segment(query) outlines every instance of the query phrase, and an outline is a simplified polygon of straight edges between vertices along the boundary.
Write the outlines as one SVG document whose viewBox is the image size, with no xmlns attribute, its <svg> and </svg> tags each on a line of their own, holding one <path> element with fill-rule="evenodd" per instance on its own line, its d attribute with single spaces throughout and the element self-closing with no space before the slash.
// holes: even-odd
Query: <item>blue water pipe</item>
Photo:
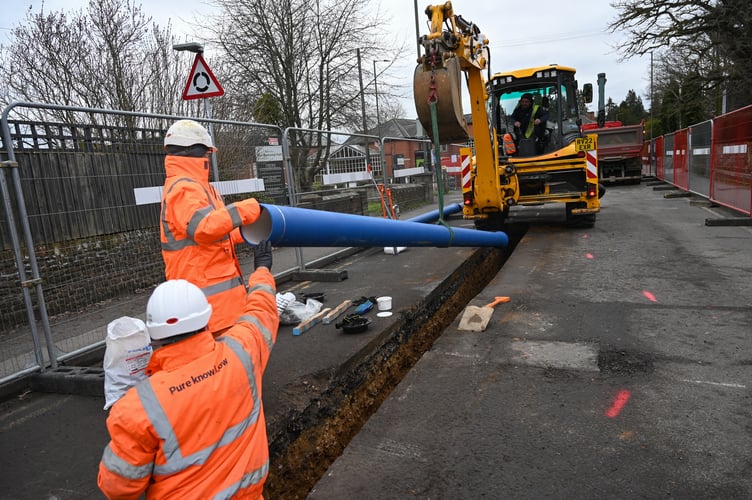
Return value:
<svg viewBox="0 0 752 500">
<path fill-rule="evenodd" d="M 480 247 L 484 246 L 503 247 L 508 244 L 508 235 L 503 232 L 491 232 L 411 221 L 405 221 L 275 205 L 261 204 L 263 209 L 256 222 L 241 227 L 241 233 L 247 244 L 255 245 L 264 240 L 270 240 L 275 247 L 447 247 L 453 246 L 466 247 Z"/>
<path fill-rule="evenodd" d="M 406 221 L 411 222 L 416 222 L 427 223 L 434 222 L 439 219 L 439 214 L 441 214 L 445 217 L 452 214 L 462 211 L 462 205 L 458 203 L 454 203 L 445 207 L 442 212 L 438 209 L 420 215 L 406 220 Z"/>
</svg>

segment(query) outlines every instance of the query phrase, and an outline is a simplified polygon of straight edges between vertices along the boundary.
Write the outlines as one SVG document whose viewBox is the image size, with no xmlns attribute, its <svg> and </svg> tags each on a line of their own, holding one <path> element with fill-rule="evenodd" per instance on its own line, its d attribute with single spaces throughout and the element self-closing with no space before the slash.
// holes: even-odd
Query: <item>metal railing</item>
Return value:
<svg viewBox="0 0 752 500">
<path fill-rule="evenodd" d="M 340 132 L 280 128 L 267 124 L 32 103 L 16 102 L 3 109 L 1 121 L 0 188 L 5 215 L 0 226 L 0 385 L 32 373 L 58 368 L 58 364 L 103 346 L 109 321 L 144 310 L 150 290 L 165 278 L 159 242 L 159 205 L 164 176 L 163 132 L 177 119 L 188 118 L 213 126 L 219 177 L 211 181 L 226 198 L 254 196 L 267 203 L 296 205 L 301 202 L 297 179 L 316 170 L 315 161 L 323 162 L 321 171 L 333 174 L 340 167 L 357 175 L 385 175 L 380 161 L 367 170 L 366 159 L 382 157 L 382 145 L 378 137 Z M 325 259 L 327 255 L 314 251 L 308 264 L 300 249 L 296 249 L 295 270 Z M 251 248 L 238 248 L 241 265 L 252 266 Z M 372 140 L 379 148 L 372 155 L 356 145 Z M 307 141 L 293 135 L 302 133 L 328 138 L 324 142 Z M 348 147 L 346 154 L 333 154 L 334 149 Z M 325 249 L 335 255 L 343 249 Z M 39 115 L 49 115 L 49 120 L 39 120 Z M 363 167 L 353 169 L 347 162 Z"/>
</svg>

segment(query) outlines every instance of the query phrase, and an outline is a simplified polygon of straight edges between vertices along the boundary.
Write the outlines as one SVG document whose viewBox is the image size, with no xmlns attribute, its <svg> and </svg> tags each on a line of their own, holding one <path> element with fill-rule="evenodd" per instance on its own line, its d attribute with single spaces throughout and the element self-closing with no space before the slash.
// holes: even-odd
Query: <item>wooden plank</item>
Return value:
<svg viewBox="0 0 752 500">
<path fill-rule="evenodd" d="M 312 317 L 302 322 L 293 328 L 293 335 L 298 336 L 306 331 L 307 331 L 320 322 L 325 315 L 332 309 L 330 308 L 325 308 L 318 313 Z"/>
<path fill-rule="evenodd" d="M 352 305 L 352 300 L 345 300 L 340 304 L 329 312 L 328 314 L 324 316 L 322 320 L 323 324 L 329 324 L 342 314 L 344 311 Z"/>
</svg>

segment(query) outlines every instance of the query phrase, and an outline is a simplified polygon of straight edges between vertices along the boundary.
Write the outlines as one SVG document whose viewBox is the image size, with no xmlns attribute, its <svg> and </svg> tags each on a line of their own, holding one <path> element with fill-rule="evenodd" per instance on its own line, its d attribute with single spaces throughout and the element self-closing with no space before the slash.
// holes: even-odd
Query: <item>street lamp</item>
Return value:
<svg viewBox="0 0 752 500">
<path fill-rule="evenodd" d="M 185 51 L 203 55 L 204 49 L 203 45 L 197 42 L 186 42 L 188 43 L 173 44 L 172 48 L 176 51 Z M 212 169 L 215 181 L 219 181 L 219 175 L 216 154 L 211 153 L 210 158 L 211 156 Z M 204 98 L 204 109 L 206 118 L 211 120 L 211 104 L 208 98 Z M 208 123 L 208 132 L 213 142 L 216 142 L 214 136 L 213 125 L 210 120 Z"/>
<path fill-rule="evenodd" d="M 389 60 L 383 59 L 381 60 L 373 60 L 374 82 L 375 92 L 376 112 L 378 136 L 381 138 L 381 126 L 379 109 L 378 92 L 377 82 L 376 63 L 379 62 L 389 62 Z"/>
<path fill-rule="evenodd" d="M 363 134 L 368 134 L 368 129 L 366 117 L 366 113 L 364 91 L 360 47 L 355 50 L 357 54 L 358 70 L 360 91 L 361 109 Z M 365 154 L 365 160 L 367 169 L 371 168 L 370 162 L 369 143 L 369 139 L 364 136 Z"/>
<path fill-rule="evenodd" d="M 373 60 L 374 82 L 377 122 L 377 127 L 380 146 L 380 161 L 384 179 L 384 194 L 385 196 L 388 183 L 383 138 L 381 128 L 380 114 L 379 110 L 378 93 L 377 81 L 376 62 L 391 62 L 388 60 L 382 59 L 380 60 Z M 390 218 L 394 219 L 395 217 L 391 206 L 388 206 L 387 213 L 390 214 Z"/>
<path fill-rule="evenodd" d="M 653 98 L 653 50 L 650 53 L 650 131 L 651 147 L 652 149 L 653 129 L 654 125 L 653 118 L 653 111 L 654 105 Z"/>
<path fill-rule="evenodd" d="M 414 13 L 415 31 L 415 35 L 417 50 L 417 58 L 421 58 L 421 49 L 420 36 L 419 21 L 418 4 L 418 0 L 414 0 Z"/>
<path fill-rule="evenodd" d="M 173 44 L 173 49 L 177 51 L 187 51 L 195 53 L 202 54 L 203 52 L 203 45 L 197 42 L 189 42 L 187 43 L 177 44 Z"/>
</svg>

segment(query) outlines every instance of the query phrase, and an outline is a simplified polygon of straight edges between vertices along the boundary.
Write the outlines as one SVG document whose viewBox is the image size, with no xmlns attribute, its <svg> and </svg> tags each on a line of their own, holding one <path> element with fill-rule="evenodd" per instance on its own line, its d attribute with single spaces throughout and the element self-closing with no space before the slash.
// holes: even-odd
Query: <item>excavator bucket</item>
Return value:
<svg viewBox="0 0 752 500">
<path fill-rule="evenodd" d="M 436 105 L 439 143 L 464 142 L 469 138 L 469 133 L 462 109 L 461 81 L 461 72 L 457 58 L 449 58 L 443 67 L 438 67 L 433 70 L 420 63 L 415 69 L 413 85 L 414 97 L 418 117 L 428 136 L 436 143 L 436 138 L 433 137 L 433 129 L 429 99 L 435 99 Z M 435 94 L 431 93 L 435 84 Z"/>
</svg>

